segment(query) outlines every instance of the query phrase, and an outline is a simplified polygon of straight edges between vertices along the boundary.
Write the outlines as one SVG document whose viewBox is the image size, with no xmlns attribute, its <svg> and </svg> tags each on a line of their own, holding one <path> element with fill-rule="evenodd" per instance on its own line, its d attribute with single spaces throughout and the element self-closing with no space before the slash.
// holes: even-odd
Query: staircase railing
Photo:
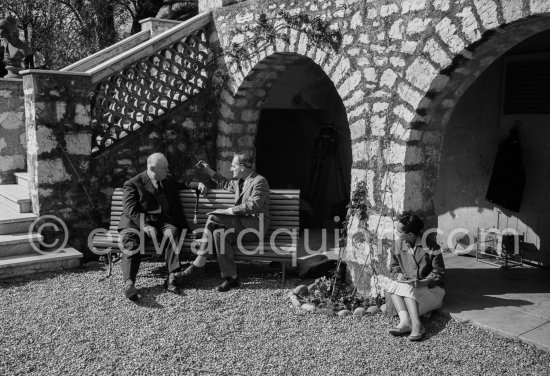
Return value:
<svg viewBox="0 0 550 376">
<path fill-rule="evenodd" d="M 120 47 L 113 46 L 113 57 L 93 67 L 88 63 L 81 61 L 80 69 L 73 65 L 64 70 L 80 70 L 84 67 L 91 67 L 84 72 L 90 74 L 94 90 L 92 101 L 92 153 L 96 154 L 117 142 L 122 138 L 136 131 L 144 125 L 179 104 L 200 93 L 207 83 L 208 74 L 207 67 L 210 51 L 207 35 L 207 29 L 212 17 L 210 12 L 204 12 L 160 34 L 142 42 L 122 53 L 116 54 Z M 136 41 L 146 35 L 136 37 Z"/>
</svg>

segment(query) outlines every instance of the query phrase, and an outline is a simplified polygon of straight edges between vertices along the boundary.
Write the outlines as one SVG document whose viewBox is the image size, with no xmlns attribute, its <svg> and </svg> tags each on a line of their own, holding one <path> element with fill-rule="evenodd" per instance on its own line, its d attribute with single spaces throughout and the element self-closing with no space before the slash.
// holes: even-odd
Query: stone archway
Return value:
<svg viewBox="0 0 550 376">
<path fill-rule="evenodd" d="M 462 201 L 455 188 L 453 198 L 444 195 L 442 186 L 447 186 L 446 190 L 451 193 L 448 180 L 454 173 L 448 170 L 456 167 L 455 180 L 457 174 L 465 175 L 464 169 L 469 168 L 464 157 L 458 158 L 461 169 L 449 162 L 449 145 L 454 145 L 455 150 L 461 149 L 462 154 L 467 153 L 469 149 L 449 139 L 467 133 L 455 131 L 450 133 L 450 123 L 456 123 L 457 111 L 467 111 L 462 102 L 466 96 L 481 98 L 482 92 L 473 93 L 470 88 L 478 82 L 494 63 L 502 60 L 502 56 L 516 46 L 536 35 L 545 32 L 550 32 L 550 16 L 524 19 L 495 29 L 469 47 L 468 52 L 457 56 L 451 66 L 431 84 L 446 81 L 444 88 L 437 94 L 428 92 L 426 96 L 429 105 L 417 112 L 416 125 L 422 129 L 423 136 L 413 146 L 423 154 L 425 162 L 421 171 L 417 172 L 418 177 L 407 180 L 406 195 L 417 195 L 420 207 L 416 208 L 429 218 L 429 226 L 441 228 L 444 232 L 440 240 L 448 247 L 448 227 L 471 227 L 468 231 L 473 232 L 479 227 L 488 227 L 497 226 L 497 221 L 493 224 L 487 214 L 481 212 L 493 210 L 487 202 L 483 204 L 485 194 L 487 187 L 479 187 L 478 197 L 467 200 L 463 197 Z M 484 165 L 477 170 L 483 169 L 485 175 L 490 175 L 499 140 L 498 132 L 493 137 L 490 151 L 480 150 L 476 158 Z M 457 220 L 458 216 L 468 216 L 470 224 L 466 225 L 466 219 Z M 523 220 L 509 213 L 518 223 Z M 493 79 L 503 81 L 502 75 Z M 471 172 L 470 180 L 474 178 L 475 173 Z M 496 103 L 500 103 L 500 98 L 495 98 Z M 498 209 L 501 214 L 507 210 Z"/>
<path fill-rule="evenodd" d="M 273 188 L 287 188 L 300 189 L 303 207 L 307 208 L 301 215 L 302 226 L 314 228 L 332 228 L 334 215 L 338 217 L 337 226 L 345 214 L 345 209 L 349 200 L 352 162 L 350 129 L 346 109 L 333 83 L 321 67 L 309 57 L 294 53 L 273 53 L 256 64 L 249 72 L 233 96 L 226 91 L 224 96 L 226 103 L 222 106 L 218 132 L 218 169 L 222 171 L 226 170 L 235 151 L 247 152 L 255 156 L 257 171 L 267 177 Z M 290 99 L 282 100 L 274 96 L 315 95 L 308 86 L 314 84 L 301 77 L 310 74 L 312 80 L 322 80 L 325 93 L 331 99 L 326 99 L 323 104 L 294 105 Z M 338 150 L 326 159 L 314 162 L 315 154 L 320 152 L 315 145 L 322 129 L 327 130 L 329 127 L 333 134 Z M 281 169 L 283 166 L 276 166 L 274 159 L 283 148 L 291 155 L 279 156 L 280 162 L 286 161 L 285 167 L 295 178 L 283 179 L 274 169 Z M 279 125 L 276 130 L 268 131 L 267 123 L 292 120 L 296 128 L 300 128 L 301 132 L 286 125 Z M 276 140 L 283 141 L 285 137 L 292 138 L 296 137 L 302 140 L 292 147 L 287 143 L 278 148 L 270 144 Z M 297 111 L 302 110 L 300 119 L 292 119 L 286 111 Z M 338 120 L 331 119 L 332 111 L 338 112 Z M 321 171 L 320 175 L 313 172 L 316 167 Z M 323 109 L 327 103 L 331 103 L 330 109 Z M 303 108 L 308 107 L 317 109 L 309 111 Z M 311 186 L 320 186 L 324 189 L 315 189 Z M 291 169 L 286 165 L 294 165 Z M 264 133 L 258 133 L 262 128 Z"/>
</svg>

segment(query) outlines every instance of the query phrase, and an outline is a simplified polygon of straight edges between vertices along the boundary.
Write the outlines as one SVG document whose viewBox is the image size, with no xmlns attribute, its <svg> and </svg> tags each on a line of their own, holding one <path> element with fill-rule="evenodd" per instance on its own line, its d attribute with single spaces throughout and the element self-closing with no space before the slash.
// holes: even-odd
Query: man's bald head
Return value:
<svg viewBox="0 0 550 376">
<path fill-rule="evenodd" d="M 152 153 L 147 159 L 147 168 L 152 178 L 158 181 L 161 181 L 165 179 L 169 172 L 168 167 L 168 162 L 164 154 L 160 153 Z"/>
</svg>

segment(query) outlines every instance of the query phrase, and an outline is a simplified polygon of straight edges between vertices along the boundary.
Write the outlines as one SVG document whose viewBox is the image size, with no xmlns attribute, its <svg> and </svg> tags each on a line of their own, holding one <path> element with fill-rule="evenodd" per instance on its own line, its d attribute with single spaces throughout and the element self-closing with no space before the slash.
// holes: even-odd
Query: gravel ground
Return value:
<svg viewBox="0 0 550 376">
<path fill-rule="evenodd" d="M 0 281 L 0 375 L 59 375 L 288 375 L 362 375 L 367 374 L 482 375 L 549 375 L 550 354 L 529 345 L 438 315 L 424 321 L 428 334 L 423 342 L 411 343 L 405 338 L 392 338 L 386 330 L 397 321 L 381 314 L 359 318 L 332 318 L 304 313 L 291 308 L 287 294 L 297 285 L 313 282 L 290 278 L 284 288 L 280 288 L 280 276 L 266 265 L 258 264 L 241 265 L 244 288 L 222 294 L 211 289 L 219 283 L 216 265 L 210 265 L 209 272 L 192 281 L 181 297 L 162 290 L 164 264 L 157 262 L 144 262 L 141 267 L 137 287 L 144 296 L 140 304 L 135 304 L 122 297 L 120 265 L 115 265 L 113 278 L 98 283 L 104 269 L 97 263 L 90 263 L 75 272 L 45 274 L 8 281 Z"/>
</svg>

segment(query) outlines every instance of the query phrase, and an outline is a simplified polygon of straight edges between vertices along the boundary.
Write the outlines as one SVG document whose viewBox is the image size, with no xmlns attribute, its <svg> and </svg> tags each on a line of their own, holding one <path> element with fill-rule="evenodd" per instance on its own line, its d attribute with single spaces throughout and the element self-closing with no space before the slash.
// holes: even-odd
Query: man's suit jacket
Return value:
<svg viewBox="0 0 550 376">
<path fill-rule="evenodd" d="M 162 219 L 160 212 L 162 206 L 155 196 L 155 189 L 146 171 L 143 172 L 126 181 L 123 187 L 123 212 L 118 227 L 119 230 L 130 228 L 140 229 L 143 225 L 158 221 Z M 161 182 L 171 211 L 170 216 L 173 220 L 168 221 L 180 229 L 188 228 L 179 197 L 179 185 L 174 179 L 169 176 Z M 140 215 L 143 213 L 144 223 L 140 223 Z"/>
<path fill-rule="evenodd" d="M 238 180 L 225 178 L 221 175 L 216 173 L 211 179 L 226 190 L 235 193 L 235 206 L 232 207 L 233 213 L 241 217 L 241 223 L 246 227 L 257 227 L 259 214 L 263 212 L 264 224 L 266 231 L 269 224 L 270 215 L 269 210 L 269 185 L 267 179 L 253 171 L 252 173 L 244 182 L 242 192 L 239 187 Z M 237 204 L 239 198 L 241 199 L 239 204 Z"/>
</svg>

